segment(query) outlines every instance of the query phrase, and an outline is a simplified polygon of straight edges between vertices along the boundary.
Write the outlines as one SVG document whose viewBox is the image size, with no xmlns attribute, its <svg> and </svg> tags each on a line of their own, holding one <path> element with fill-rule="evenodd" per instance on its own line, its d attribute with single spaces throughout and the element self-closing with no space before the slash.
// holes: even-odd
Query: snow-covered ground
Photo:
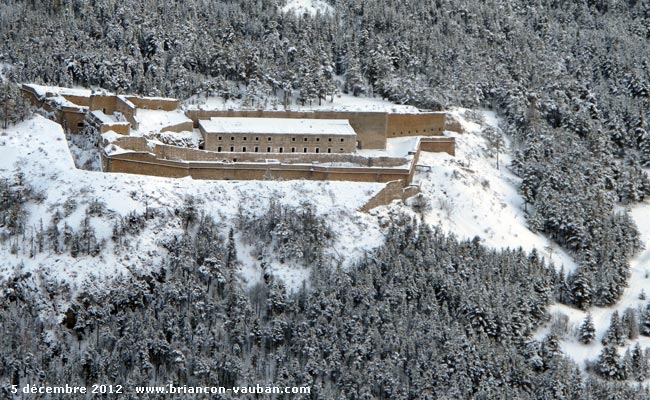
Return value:
<svg viewBox="0 0 650 400">
<path fill-rule="evenodd" d="M 285 6 L 281 8 L 282 13 L 287 13 L 292 12 L 299 16 L 306 14 L 313 16 L 317 15 L 318 13 L 323 14 L 328 14 L 333 12 L 333 7 L 326 2 L 322 0 L 288 0 Z"/>
<path fill-rule="evenodd" d="M 523 201 L 517 190 L 520 179 L 508 170 L 511 159 L 505 154 L 500 154 L 500 168 L 496 169 L 496 158 L 485 139 L 481 134 L 481 125 L 467 121 L 463 116 L 465 109 L 455 109 L 450 112 L 459 119 L 466 133 L 462 134 L 447 131 L 445 134 L 456 138 L 456 157 L 443 153 L 421 152 L 414 183 L 421 185 L 421 192 L 431 208 L 424 213 L 424 219 L 427 223 L 440 226 L 445 232 L 452 232 L 460 238 L 480 237 L 483 244 L 492 248 L 521 247 L 526 251 L 537 250 L 541 257 L 551 261 L 559 268 L 563 265 L 566 272 L 577 267 L 571 257 L 542 235 L 530 231 L 526 225 Z M 484 111 L 485 125 L 498 126 L 498 121 L 494 113 Z M 404 143 L 395 143 L 395 148 L 405 148 Z"/>
<path fill-rule="evenodd" d="M 91 217 L 99 240 L 107 239 L 107 248 L 96 258 L 81 256 L 75 259 L 67 255 L 39 254 L 32 258 L 25 254 L 10 254 L 8 242 L 0 245 L 0 279 L 7 276 L 19 262 L 24 262 L 24 271 L 37 272 L 54 279 L 70 283 L 73 289 L 92 276 L 104 279 L 120 274 L 128 274 L 131 269 L 153 268 L 162 257 L 158 243 L 170 235 L 183 231 L 176 219 L 167 217 L 176 208 L 181 208 L 187 196 L 193 196 L 201 207 L 224 226 L 224 237 L 237 214 L 240 205 L 246 210 L 255 214 L 264 212 L 270 199 L 275 197 L 280 203 L 298 207 L 305 200 L 313 204 L 317 213 L 327 219 L 338 234 L 338 239 L 331 251 L 331 256 L 347 263 L 364 252 L 381 244 L 382 236 L 379 227 L 371 222 L 369 216 L 356 211 L 383 188 L 383 184 L 347 182 L 296 181 L 205 181 L 95 172 L 76 169 L 64 134 L 59 125 L 40 116 L 35 117 L 0 134 L 0 177 L 11 177 L 18 166 L 25 175 L 29 183 L 46 197 L 42 203 L 29 205 L 30 219 L 27 224 L 28 230 L 37 228 L 42 221 L 44 226 L 48 225 L 55 210 L 61 209 L 66 201 L 77 203 L 76 207 L 60 224 L 67 223 L 76 230 L 85 216 L 86 205 L 96 199 L 106 204 L 107 211 L 104 217 Z M 166 217 L 155 219 L 145 232 L 131 239 L 133 251 L 115 255 L 110 238 L 115 217 L 127 215 L 130 211 L 144 212 L 145 207 L 161 210 Z M 292 290 L 300 287 L 306 276 L 304 268 L 271 264 L 270 268 L 285 279 Z M 256 259 L 254 264 L 245 265 L 241 275 L 251 283 L 261 275 Z"/>
<path fill-rule="evenodd" d="M 162 128 L 185 123 L 192 123 L 192 120 L 188 118 L 182 110 L 169 111 L 157 110 L 138 109 L 136 116 L 139 122 L 139 127 L 138 131 L 143 134 L 154 132 L 159 132 Z"/>
<path fill-rule="evenodd" d="M 624 310 L 628 308 L 636 309 L 645 307 L 649 300 L 638 299 L 643 290 L 650 299 L 650 204 L 646 203 L 633 205 L 630 209 L 630 214 L 634 220 L 641 234 L 641 240 L 645 247 L 638 255 L 631 260 L 629 287 L 625 290 L 621 300 L 611 307 L 594 307 L 590 309 L 596 331 L 596 340 L 587 346 L 581 343 L 575 338 L 575 333 L 586 317 L 586 312 L 575 309 L 562 305 L 553 305 L 549 311 L 556 318 L 561 315 L 565 315 L 569 318 L 568 325 L 568 333 L 561 342 L 563 351 L 578 363 L 581 367 L 585 367 L 585 361 L 591 361 L 596 360 L 602 350 L 601 340 L 609 326 L 613 312 L 618 310 L 619 318 L 623 315 Z M 619 348 L 619 355 L 623 355 L 627 349 L 632 349 L 638 341 L 642 349 L 650 348 L 650 337 L 639 336 L 637 340 L 629 340 L 627 345 Z M 540 337 L 548 333 L 549 326 L 539 332 Z"/>
</svg>

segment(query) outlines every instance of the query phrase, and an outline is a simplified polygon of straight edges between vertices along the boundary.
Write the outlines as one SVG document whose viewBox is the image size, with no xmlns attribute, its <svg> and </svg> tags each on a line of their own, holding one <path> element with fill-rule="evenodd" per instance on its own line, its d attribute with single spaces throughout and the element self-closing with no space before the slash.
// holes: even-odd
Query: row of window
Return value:
<svg viewBox="0 0 650 400">
<path fill-rule="evenodd" d="M 217 152 L 222 152 L 226 151 L 224 147 L 218 145 Z M 289 150 L 293 153 L 300 152 L 296 147 L 293 147 Z M 248 152 L 248 148 L 246 146 L 242 146 L 240 152 Z M 273 153 L 273 147 L 267 147 L 266 150 L 267 153 Z M 284 148 L 282 147 L 276 148 L 278 153 L 284 153 Z M 303 153 L 309 153 L 309 148 L 305 147 L 301 149 Z M 253 152 L 260 152 L 260 147 L 256 146 L 253 148 Z M 230 152 L 234 152 L 236 151 L 234 146 L 230 146 L 229 149 Z M 320 153 L 320 148 L 316 147 L 314 150 L 315 153 Z M 332 149 L 328 148 L 326 153 L 332 153 Z M 340 148 L 338 152 L 344 152 L 344 148 Z"/>
<path fill-rule="evenodd" d="M 429 131 L 431 132 L 435 132 L 436 130 L 439 132 L 443 131 L 442 130 L 441 128 L 435 129 L 436 128 L 432 128 L 428 129 L 422 129 L 422 132 L 425 133 Z M 397 132 L 392 132 L 392 136 L 396 136 L 397 134 Z M 404 135 L 404 132 L 400 130 L 399 135 Z M 420 131 L 419 130 L 415 130 L 415 134 L 420 133 Z M 410 135 L 412 133 L 410 130 L 406 133 Z"/>
<path fill-rule="evenodd" d="M 247 142 L 248 138 L 248 137 L 243 135 L 242 140 Z M 297 138 L 292 136 L 291 141 L 296 143 L 297 139 Z M 218 136 L 218 141 L 223 141 L 223 136 Z M 316 142 L 320 142 L 321 137 L 316 137 L 315 140 Z M 303 142 L 308 142 L 308 138 L 307 137 L 303 137 Z M 272 137 L 267 137 L 267 141 L 270 142 L 272 141 Z M 260 139 L 259 137 L 255 137 L 253 141 L 259 141 Z M 229 141 L 234 141 L 235 137 L 231 136 Z M 340 138 L 340 142 L 344 143 L 345 139 L 344 138 Z M 332 138 L 328 138 L 328 142 L 332 142 L 333 140 Z"/>
</svg>

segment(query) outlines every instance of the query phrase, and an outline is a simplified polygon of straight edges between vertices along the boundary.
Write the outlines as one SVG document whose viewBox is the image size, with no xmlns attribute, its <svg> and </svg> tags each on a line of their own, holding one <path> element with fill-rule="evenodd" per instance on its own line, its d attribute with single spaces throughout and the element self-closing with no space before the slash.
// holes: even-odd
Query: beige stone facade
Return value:
<svg viewBox="0 0 650 400">
<path fill-rule="evenodd" d="M 356 145 L 356 134 L 347 120 L 276 119 L 272 118 L 213 118 L 206 120 L 201 120 L 197 123 L 204 140 L 204 149 L 217 152 L 289 153 L 354 153 Z"/>
</svg>

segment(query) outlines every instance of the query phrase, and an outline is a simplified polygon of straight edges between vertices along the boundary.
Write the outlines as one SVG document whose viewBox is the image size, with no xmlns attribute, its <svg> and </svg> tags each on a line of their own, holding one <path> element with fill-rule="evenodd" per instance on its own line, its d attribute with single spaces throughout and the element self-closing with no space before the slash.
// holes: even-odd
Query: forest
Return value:
<svg viewBox="0 0 650 400">
<path fill-rule="evenodd" d="M 330 0 L 333 13 L 313 16 L 279 12 L 282 2 L 266 0 L 178 1 L 136 0 L 4 0 L 0 6 L 0 63 L 10 65 L 2 91 L 2 121 L 12 123 L 29 114 L 13 84 L 27 82 L 109 89 L 117 92 L 180 97 L 211 96 L 240 99 L 255 108 L 279 98 L 285 106 L 331 101 L 338 93 L 378 97 L 435 111 L 453 106 L 496 110 L 513 145 L 514 161 L 510 168 L 522 178 L 520 192 L 525 201 L 528 227 L 550 238 L 574 257 L 580 268 L 567 276 L 517 249 L 496 253 L 473 242 L 464 242 L 397 215 L 386 235 L 386 245 L 347 272 L 322 257 L 315 241 L 295 242 L 282 237 L 327 237 L 329 229 L 309 212 L 271 209 L 265 222 L 243 218 L 234 229 L 259 232 L 249 241 L 270 243 L 279 258 L 295 257 L 313 268 L 311 289 L 289 296 L 273 277 L 246 293 L 230 275 L 237 258 L 229 244 L 229 228 L 217 227 L 194 208 L 184 214 L 187 234 L 161 245 L 170 255 L 158 274 L 112 283 L 112 295 L 91 290 L 75 299 L 65 327 L 46 327 L 36 311 L 40 296 L 65 296 L 66 289 L 22 274 L 18 265 L 13 279 L 3 283 L 0 380 L 63 379 L 91 382 L 105 376 L 130 382 L 177 380 L 183 382 L 217 379 L 223 382 L 282 380 L 312 384 L 316 398 L 644 398 L 649 395 L 629 382 L 647 378 L 647 359 L 642 349 L 624 356 L 608 345 L 586 380 L 561 353 L 552 335 L 541 342 L 532 341 L 531 332 L 546 319 L 545 307 L 553 300 L 581 309 L 616 304 L 628 282 L 630 257 L 642 247 L 635 224 L 624 211 L 614 212 L 615 207 L 643 201 L 650 192 L 650 182 L 643 168 L 650 166 L 649 104 L 650 90 L 650 3 L 636 0 L 537 1 L 454 1 Z M 16 252 L 63 251 L 73 256 L 93 257 L 107 245 L 96 239 L 89 223 L 76 230 L 59 224 L 55 217 L 30 239 L 21 228 L 26 202 L 39 200 L 21 174 L 0 180 L 0 226 Z M 610 344 L 649 330 L 649 311 L 612 321 Z M 137 234 L 154 214 L 115 221 L 114 240 Z M 580 333 L 586 342 L 591 336 L 588 319 Z M 143 320 L 149 321 L 149 332 L 132 328 Z M 18 342 L 32 355 L 16 357 Z M 276 226 L 280 215 L 287 224 Z"/>
</svg>

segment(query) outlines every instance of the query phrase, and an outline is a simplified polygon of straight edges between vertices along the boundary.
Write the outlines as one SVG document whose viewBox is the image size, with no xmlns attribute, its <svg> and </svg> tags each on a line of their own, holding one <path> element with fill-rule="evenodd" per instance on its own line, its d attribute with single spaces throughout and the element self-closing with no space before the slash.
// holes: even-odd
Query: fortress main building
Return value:
<svg viewBox="0 0 650 400">
<path fill-rule="evenodd" d="M 225 110 L 181 109 L 178 99 L 116 95 L 104 92 L 24 84 L 21 89 L 33 103 L 45 110 L 70 133 L 91 133 L 101 137 L 99 149 L 103 171 L 173 177 L 233 180 L 274 179 L 344 180 L 366 182 L 385 182 L 388 195 L 382 201 L 411 195 L 418 190 L 411 185 L 421 151 L 444 152 L 454 155 L 455 143 L 453 137 L 444 136 L 445 131 L 461 132 L 459 124 L 443 112 L 392 113 L 388 112 Z"/>
</svg>

